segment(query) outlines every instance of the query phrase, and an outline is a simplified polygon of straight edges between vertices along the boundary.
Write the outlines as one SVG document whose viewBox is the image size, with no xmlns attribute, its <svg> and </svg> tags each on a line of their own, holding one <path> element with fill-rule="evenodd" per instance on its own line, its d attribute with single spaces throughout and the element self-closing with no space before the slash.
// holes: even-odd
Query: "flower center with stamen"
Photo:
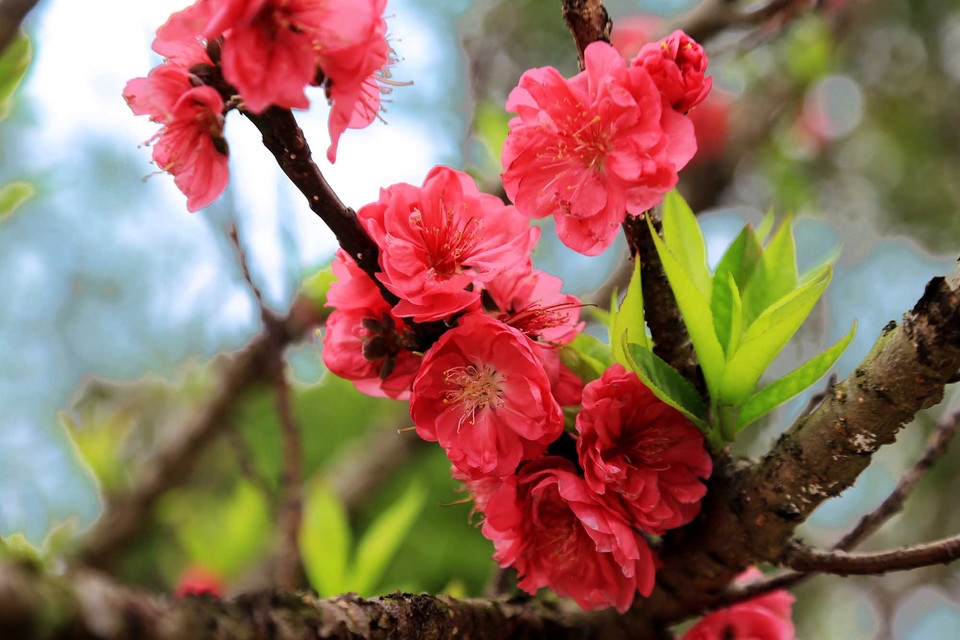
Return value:
<svg viewBox="0 0 960 640">
<path fill-rule="evenodd" d="M 502 387 L 503 376 L 494 369 L 490 364 L 476 365 L 471 364 L 463 367 L 454 367 L 444 372 L 444 382 L 451 387 L 443 392 L 445 404 L 458 404 L 463 413 L 458 423 L 458 432 L 464 421 L 468 420 L 471 425 L 475 423 L 477 412 L 482 410 L 489 406 L 499 407 L 504 404 Z"/>
</svg>

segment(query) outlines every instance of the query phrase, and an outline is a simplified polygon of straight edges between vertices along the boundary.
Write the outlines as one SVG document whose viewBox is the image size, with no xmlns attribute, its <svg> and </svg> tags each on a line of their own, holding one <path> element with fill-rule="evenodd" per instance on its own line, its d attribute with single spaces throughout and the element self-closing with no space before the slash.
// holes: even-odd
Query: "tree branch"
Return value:
<svg viewBox="0 0 960 640">
<path fill-rule="evenodd" d="M 37 5 L 39 0 L 3 0 L 0 3 L 0 56 L 4 52 L 18 34 L 22 24 L 28 13 Z"/>
<path fill-rule="evenodd" d="M 740 28 L 756 26 L 776 20 L 785 22 L 808 9 L 817 5 L 820 0 L 769 0 L 763 4 L 741 8 L 740 3 L 735 0 L 705 0 L 671 23 L 668 27 L 668 33 L 676 29 L 682 30 L 699 42 L 705 42 L 721 32 L 731 28 Z"/>
<path fill-rule="evenodd" d="M 829 573 L 841 575 L 856 575 L 879 574 L 888 572 L 914 569 L 939 564 L 949 563 L 960 558 L 960 534 L 934 542 L 877 553 L 850 553 L 838 550 L 819 550 L 800 544 L 793 545 L 782 558 L 781 564 L 797 571 Z"/>
<path fill-rule="evenodd" d="M 299 534 L 302 518 L 302 460 L 300 432 L 292 409 L 290 386 L 285 374 L 283 361 L 278 361 L 274 374 L 274 384 L 282 447 L 281 498 L 279 523 L 280 533 L 277 567 L 277 586 L 286 589 L 295 589 L 303 584 L 302 562 L 299 549 Z"/>
<path fill-rule="evenodd" d="M 613 24 L 601 0 L 562 0 L 562 15 L 574 39 L 578 53 L 579 69 L 585 69 L 584 52 L 588 45 L 598 40 L 610 43 L 609 39 Z"/>
<path fill-rule="evenodd" d="M 820 504 L 851 486 L 880 446 L 893 442 L 898 431 L 920 410 L 940 402 L 945 384 L 960 370 L 960 282 L 939 277 L 930 281 L 914 309 L 905 315 L 903 325 L 887 328 L 873 349 L 853 373 L 837 385 L 820 406 L 795 424 L 759 464 L 736 464 L 722 457 L 718 460 L 700 516 L 690 525 L 666 534 L 660 553 L 664 566 L 658 574 L 658 586 L 651 598 L 639 602 L 629 614 L 671 621 L 681 620 L 729 597 L 725 589 L 743 569 L 758 562 L 777 562 L 787 550 L 793 531 Z"/>
<path fill-rule="evenodd" d="M 622 225 L 632 258 L 641 260 L 641 280 L 646 321 L 651 331 L 654 344 L 654 353 L 675 369 L 696 386 L 702 397 L 706 398 L 706 386 L 687 330 L 654 243 L 645 217 L 649 215 L 655 231 L 661 233 L 661 221 L 653 209 L 642 216 L 628 215 Z"/>
<path fill-rule="evenodd" d="M 535 600 L 456 600 L 451 598 L 397 593 L 367 600 L 352 594 L 321 600 L 311 595 L 278 592 L 244 595 L 228 602 L 207 597 L 173 600 L 125 589 L 99 573 L 78 569 L 61 576 L 47 575 L 30 566 L 0 560 L 0 637 L 21 640 L 137 640 L 148 637 L 152 640 L 206 640 L 270 638 L 274 640 L 389 638 L 396 640 L 416 640 L 462 637 L 478 640 L 498 640 L 502 638 L 557 639 L 593 637 L 598 640 L 614 640 L 627 637 L 660 638 L 641 627 L 631 627 L 613 610 L 590 614 L 562 604 L 549 605 Z"/>
<path fill-rule="evenodd" d="M 156 501 L 164 492 L 186 480 L 194 462 L 209 443 L 228 425 L 230 413 L 239 398 L 254 384 L 263 380 L 271 362 L 286 345 L 301 338 L 307 330 L 321 320 L 319 312 L 311 302 L 298 298 L 294 302 L 287 316 L 277 321 L 265 324 L 261 333 L 249 344 L 233 356 L 222 372 L 216 391 L 203 408 L 177 430 L 160 442 L 156 451 L 139 466 L 131 490 L 126 494 L 108 497 L 105 512 L 86 535 L 79 553 L 80 561 L 94 568 L 107 568 L 122 548 L 137 535 L 143 525 L 149 522 L 149 512 Z"/>
</svg>

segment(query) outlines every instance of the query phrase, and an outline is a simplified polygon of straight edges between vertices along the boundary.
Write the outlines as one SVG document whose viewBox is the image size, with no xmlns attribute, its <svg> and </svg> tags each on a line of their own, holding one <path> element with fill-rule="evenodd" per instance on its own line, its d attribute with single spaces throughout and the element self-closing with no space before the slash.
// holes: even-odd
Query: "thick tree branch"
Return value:
<svg viewBox="0 0 960 640">
<path fill-rule="evenodd" d="M 573 37 L 577 48 L 579 65 L 580 70 L 585 69 L 584 52 L 588 45 L 597 40 L 608 42 L 613 24 L 601 0 L 563 0 L 562 14 Z"/>
<path fill-rule="evenodd" d="M 660 553 L 664 566 L 658 575 L 658 587 L 650 599 L 638 603 L 630 614 L 675 621 L 712 606 L 726 596 L 724 589 L 742 569 L 758 562 L 777 562 L 787 550 L 793 531 L 817 506 L 851 486 L 880 446 L 893 442 L 898 431 L 920 410 L 940 402 L 945 384 L 960 370 L 960 282 L 939 277 L 928 282 L 925 293 L 901 325 L 887 328 L 871 352 L 849 377 L 836 385 L 821 405 L 794 425 L 759 464 L 735 464 L 720 458 L 699 518 L 689 525 L 666 535 Z"/>
<path fill-rule="evenodd" d="M 457 637 L 485 640 L 517 638 L 562 640 L 587 637 L 603 640 L 626 638 L 660 638 L 642 627 L 631 627 L 614 611 L 585 613 L 574 607 L 550 605 L 537 601 L 463 600 L 425 595 L 397 594 L 366 600 L 352 594 L 321 600 L 308 594 L 272 593 L 246 595 L 227 602 L 206 597 L 172 600 L 125 589 L 99 573 L 77 569 L 61 577 L 45 574 L 32 567 L 2 560 L 0 574 L 0 637 L 21 640 L 140 640 L 146 638 L 153 640 L 254 640 L 349 639 L 436 640 Z"/>
<path fill-rule="evenodd" d="M 782 558 L 781 564 L 800 572 L 817 572 L 844 575 L 866 575 L 913 569 L 952 562 L 960 558 L 960 535 L 934 542 L 877 553 L 851 553 L 835 550 L 820 550 L 797 544 L 792 546 Z"/>
</svg>

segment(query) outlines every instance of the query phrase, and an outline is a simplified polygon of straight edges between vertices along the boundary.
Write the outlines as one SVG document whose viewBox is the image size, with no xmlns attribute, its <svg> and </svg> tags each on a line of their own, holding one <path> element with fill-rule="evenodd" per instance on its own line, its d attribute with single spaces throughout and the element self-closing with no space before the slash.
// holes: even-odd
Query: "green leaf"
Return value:
<svg viewBox="0 0 960 640">
<path fill-rule="evenodd" d="M 9 114 L 10 106 L 10 100 L 23 78 L 29 66 L 32 56 L 32 51 L 29 38 L 21 31 L 0 55 L 0 120 L 4 119 Z"/>
<path fill-rule="evenodd" d="M 650 342 L 646 334 L 640 267 L 640 260 L 635 260 L 633 272 L 625 297 L 618 310 L 613 316 L 610 328 L 610 342 L 614 361 L 626 366 L 629 361 L 623 349 L 622 337 L 629 331 L 633 342 L 651 350 Z"/>
<path fill-rule="evenodd" d="M 337 280 L 333 273 L 332 264 L 320 269 L 315 273 L 304 280 L 301 286 L 301 294 L 316 305 L 319 310 L 325 307 L 330 286 Z"/>
<path fill-rule="evenodd" d="M 716 397 L 722 404 L 736 407 L 743 403 L 752 392 L 763 373 L 798 329 L 809 314 L 829 283 L 832 271 L 828 264 L 815 279 L 795 290 L 766 310 L 748 328 L 737 350 L 728 361 L 719 393 Z"/>
<path fill-rule="evenodd" d="M 364 596 L 369 596 L 380 581 L 389 563 L 423 509 L 428 491 L 419 483 L 415 481 L 410 484 L 399 500 L 381 514 L 371 525 L 357 546 L 356 563 L 351 578 L 351 589 Z"/>
<path fill-rule="evenodd" d="M 707 430 L 705 406 L 696 388 L 685 378 L 650 350 L 640 345 L 629 343 L 624 346 L 631 359 L 631 368 L 659 399 L 682 413 L 702 430 Z"/>
<path fill-rule="evenodd" d="M 676 299 L 701 366 L 710 394 L 715 397 L 721 382 L 725 366 L 725 357 L 715 331 L 709 301 L 667 246 L 660 240 L 648 218 L 648 224 L 661 261 Z"/>
<path fill-rule="evenodd" d="M 733 274 L 727 271 L 725 286 L 722 279 L 716 277 L 713 283 L 714 287 L 711 299 L 711 307 L 716 335 L 727 357 L 731 356 L 735 351 L 742 336 L 743 326 L 742 301 Z"/>
<path fill-rule="evenodd" d="M 756 234 L 757 238 L 762 242 L 765 242 L 769 234 L 772 230 L 775 222 L 775 216 L 772 210 L 768 210 L 757 229 Z"/>
<path fill-rule="evenodd" d="M 586 383 L 601 377 L 603 373 L 613 362 L 610 346 L 592 335 L 580 332 L 576 338 L 563 348 L 560 352 L 561 361 L 577 375 L 580 379 Z"/>
<path fill-rule="evenodd" d="M 299 535 L 299 545 L 304 567 L 309 583 L 321 597 L 329 597 L 350 590 L 347 577 L 349 556 L 352 544 L 352 536 L 345 509 L 336 495 L 328 485 L 318 481 L 309 488 L 303 508 L 303 519 Z"/>
<path fill-rule="evenodd" d="M 18 181 L 7 184 L 0 189 L 0 221 L 11 214 L 21 205 L 35 194 L 33 186 L 26 182 Z"/>
<path fill-rule="evenodd" d="M 855 334 L 857 324 L 854 323 L 847 335 L 825 351 L 783 377 L 771 383 L 753 395 L 742 407 L 737 418 L 735 431 L 738 432 L 750 424 L 815 383 L 830 369 L 847 347 Z"/>
<path fill-rule="evenodd" d="M 707 297 L 711 294 L 711 278 L 706 262 L 706 251 L 703 236 L 695 216 L 689 206 L 675 188 L 665 196 L 662 207 L 662 221 L 664 242 L 700 292 Z"/>
<path fill-rule="evenodd" d="M 795 242 L 792 227 L 792 219 L 788 216 L 781 224 L 779 229 L 765 249 L 763 255 L 763 261 L 766 278 L 765 287 L 766 298 L 773 301 L 781 299 L 796 288 L 798 279 Z"/>
<path fill-rule="evenodd" d="M 717 266 L 714 277 L 714 287 L 718 278 L 722 281 L 726 280 L 727 273 L 733 277 L 739 291 L 744 292 L 754 272 L 762 260 L 763 251 L 756 233 L 750 225 L 746 225 L 726 251 Z"/>
</svg>

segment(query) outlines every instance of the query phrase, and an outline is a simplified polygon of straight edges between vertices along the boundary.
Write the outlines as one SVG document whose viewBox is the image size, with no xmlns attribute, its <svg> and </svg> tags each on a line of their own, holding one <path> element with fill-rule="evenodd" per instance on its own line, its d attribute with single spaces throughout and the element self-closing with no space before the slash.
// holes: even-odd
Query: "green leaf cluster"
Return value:
<svg viewBox="0 0 960 640">
<path fill-rule="evenodd" d="M 564 362 L 586 382 L 598 378 L 612 360 L 632 369 L 660 399 L 681 412 L 704 432 L 711 447 L 718 451 L 744 428 L 818 381 L 833 365 L 853 338 L 855 326 L 839 341 L 792 372 L 757 390 L 761 378 L 816 305 L 832 277 L 832 258 L 802 276 L 797 270 L 796 247 L 791 220 L 786 219 L 765 243 L 775 224 L 770 214 L 756 230 L 748 224 L 729 247 L 712 274 L 707 265 L 705 243 L 696 218 L 683 198 L 675 191 L 667 195 L 663 204 L 663 239 L 650 227 L 654 242 L 701 366 L 707 391 L 706 400 L 694 385 L 656 355 L 646 329 L 639 265 L 635 269 L 626 294 L 618 309 L 614 299 L 608 321 L 610 332 L 609 357 L 604 357 L 603 343 L 589 336 L 581 336 L 563 351 Z"/>
<path fill-rule="evenodd" d="M 353 536 L 346 511 L 334 492 L 324 482 L 314 482 L 305 501 L 303 523 L 300 532 L 300 547 L 306 574 L 311 585 L 322 598 L 342 593 L 352 592 L 371 597 L 382 580 L 389 565 L 425 506 L 427 490 L 418 482 L 410 483 L 400 498 L 377 516 L 354 546 Z"/>
<path fill-rule="evenodd" d="M 832 258 L 802 276 L 798 273 L 792 221 L 786 218 L 764 247 L 763 240 L 773 228 L 773 218 L 769 214 L 757 231 L 747 224 L 724 254 L 712 275 L 707 268 L 704 240 L 692 210 L 675 191 L 666 197 L 663 207 L 663 240 L 651 229 L 656 247 L 701 365 L 710 401 L 708 414 L 696 414 L 702 406 L 693 399 L 698 397 L 691 384 L 678 376 L 667 376 L 672 398 L 707 425 L 707 433 L 714 447 L 733 440 L 742 429 L 819 380 L 836 361 L 854 336 L 855 326 L 840 341 L 792 372 L 760 389 L 756 388 L 766 370 L 804 322 L 824 292 L 832 276 Z M 662 369 L 662 362 L 651 365 L 640 349 L 630 348 L 635 367 L 648 371 L 648 375 Z"/>
<path fill-rule="evenodd" d="M 32 56 L 32 48 L 29 38 L 21 31 L 0 55 L 0 121 L 4 120 L 9 114 L 11 109 L 12 97 L 27 72 Z M 33 187 L 27 182 L 17 181 L 0 187 L 0 221 L 11 214 L 35 193 Z"/>
</svg>

